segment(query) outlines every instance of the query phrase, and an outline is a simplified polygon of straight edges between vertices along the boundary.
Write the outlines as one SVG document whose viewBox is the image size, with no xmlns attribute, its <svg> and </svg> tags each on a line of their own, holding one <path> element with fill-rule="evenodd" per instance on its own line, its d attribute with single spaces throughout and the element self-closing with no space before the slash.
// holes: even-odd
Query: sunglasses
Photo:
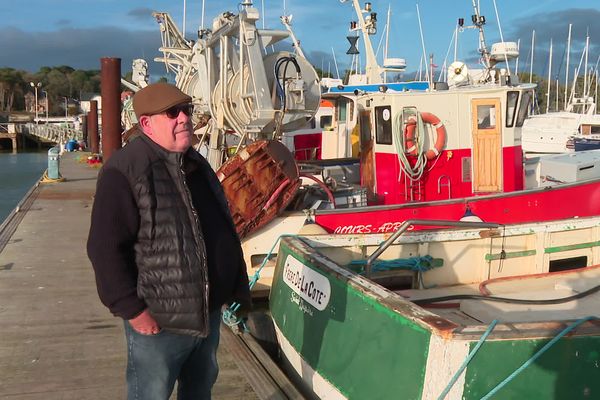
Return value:
<svg viewBox="0 0 600 400">
<path fill-rule="evenodd" d="M 186 116 L 190 117 L 192 115 L 194 106 L 193 105 L 188 103 L 189 104 L 181 104 L 171 107 L 165 111 L 164 112 L 167 117 L 171 119 L 176 119 L 179 115 L 180 112 L 183 112 Z"/>
</svg>

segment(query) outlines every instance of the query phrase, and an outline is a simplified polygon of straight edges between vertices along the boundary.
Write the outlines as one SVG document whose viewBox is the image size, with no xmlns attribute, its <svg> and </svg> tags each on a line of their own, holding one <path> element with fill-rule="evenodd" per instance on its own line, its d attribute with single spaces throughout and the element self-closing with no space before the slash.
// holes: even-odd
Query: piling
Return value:
<svg viewBox="0 0 600 400">
<path fill-rule="evenodd" d="M 98 103 L 95 99 L 90 102 L 90 111 L 87 116 L 88 117 L 87 124 L 89 140 L 89 144 L 91 153 L 95 154 L 99 154 L 99 141 L 98 118 Z"/>
<path fill-rule="evenodd" d="M 120 118 L 121 112 L 120 89 L 121 85 L 120 81 L 121 77 L 121 58 L 101 58 L 101 86 L 102 108 L 102 146 L 103 160 L 106 162 L 115 150 L 121 148 L 121 135 L 122 131 Z"/>
<path fill-rule="evenodd" d="M 90 144 L 88 140 L 88 115 L 86 114 L 82 119 L 81 127 L 82 131 L 82 140 L 88 148 Z"/>
</svg>

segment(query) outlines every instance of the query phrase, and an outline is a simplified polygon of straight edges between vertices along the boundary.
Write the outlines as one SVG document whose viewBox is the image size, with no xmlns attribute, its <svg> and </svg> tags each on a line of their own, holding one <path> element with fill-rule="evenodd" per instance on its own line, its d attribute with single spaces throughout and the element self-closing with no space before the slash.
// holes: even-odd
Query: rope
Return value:
<svg viewBox="0 0 600 400">
<path fill-rule="evenodd" d="M 49 178 L 48 175 L 48 170 L 46 169 L 41 179 L 40 178 L 40 183 L 53 183 L 62 182 L 66 180 L 59 172 L 59 178 Z"/>
<path fill-rule="evenodd" d="M 425 128 L 420 113 L 417 112 L 417 120 L 415 128 L 414 146 L 416 147 L 417 157 L 416 155 L 417 160 L 414 166 L 411 166 L 405 151 L 405 140 L 404 133 L 402 129 L 403 124 L 402 113 L 398 112 L 395 117 L 395 128 L 393 131 L 395 138 L 394 142 L 400 166 L 401 171 L 412 181 L 420 180 L 425 170 L 427 159 L 423 150 L 423 145 L 424 141 L 423 137 Z"/>
<path fill-rule="evenodd" d="M 495 387 L 487 394 L 480 400 L 486 400 L 490 398 L 511 381 L 526 368 L 534 362 L 564 336 L 585 322 L 597 319 L 595 316 L 590 316 L 579 319 L 575 322 L 563 330 L 543 347 L 531 357 L 509 376 L 501 382 Z"/>
<path fill-rule="evenodd" d="M 420 273 L 425 272 L 437 267 L 433 265 L 433 258 L 427 254 L 426 256 L 412 257 L 403 259 L 383 260 L 375 260 L 372 265 L 372 272 L 376 272 L 389 271 L 399 269 L 415 271 Z M 360 274 L 364 272 L 367 260 L 362 259 L 351 261 L 348 265 L 349 268 Z"/>
<path fill-rule="evenodd" d="M 222 317 L 223 322 L 228 326 L 232 328 L 236 326 L 241 325 L 244 331 L 247 331 L 242 318 L 239 318 L 235 313 L 241 308 L 241 304 L 237 302 L 234 302 L 224 310 Z M 260 274 L 263 268 L 264 268 L 271 257 L 277 245 L 282 238 L 291 237 L 298 237 L 298 235 L 287 234 L 283 234 L 278 237 L 265 257 L 262 262 L 258 269 L 249 281 L 249 288 L 252 289 L 260 277 Z"/>
<path fill-rule="evenodd" d="M 498 322 L 498 320 L 493 320 L 484 333 L 480 338 L 478 342 L 472 351 L 468 355 L 460 367 L 456 372 L 438 398 L 438 400 L 443 400 L 447 395 L 470 362 L 491 333 Z"/>
</svg>

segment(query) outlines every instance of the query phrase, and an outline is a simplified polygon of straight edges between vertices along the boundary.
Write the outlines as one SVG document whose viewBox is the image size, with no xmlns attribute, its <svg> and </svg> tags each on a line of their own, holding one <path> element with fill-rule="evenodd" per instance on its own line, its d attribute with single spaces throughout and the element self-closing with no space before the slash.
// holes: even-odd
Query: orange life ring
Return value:
<svg viewBox="0 0 600 400">
<path fill-rule="evenodd" d="M 446 139 L 446 133 L 444 125 L 436 115 L 426 112 L 422 112 L 421 115 L 422 121 L 436 127 L 436 140 L 433 148 L 426 151 L 425 155 L 428 160 L 432 160 L 440 154 L 444 147 Z M 415 140 L 416 120 L 410 119 L 407 124 L 404 131 L 405 139 L 405 152 L 414 156 L 418 155 Z"/>
</svg>

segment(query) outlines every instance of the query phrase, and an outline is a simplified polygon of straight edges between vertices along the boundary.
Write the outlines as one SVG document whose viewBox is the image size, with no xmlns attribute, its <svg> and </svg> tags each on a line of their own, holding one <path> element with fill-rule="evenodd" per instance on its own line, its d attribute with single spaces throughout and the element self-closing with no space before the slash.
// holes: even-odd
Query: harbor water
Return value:
<svg viewBox="0 0 600 400">
<path fill-rule="evenodd" d="M 9 151 L 0 151 L 0 223 L 2 223 L 36 181 L 40 179 L 47 166 L 47 151 L 41 151 L 13 153 Z"/>
</svg>

